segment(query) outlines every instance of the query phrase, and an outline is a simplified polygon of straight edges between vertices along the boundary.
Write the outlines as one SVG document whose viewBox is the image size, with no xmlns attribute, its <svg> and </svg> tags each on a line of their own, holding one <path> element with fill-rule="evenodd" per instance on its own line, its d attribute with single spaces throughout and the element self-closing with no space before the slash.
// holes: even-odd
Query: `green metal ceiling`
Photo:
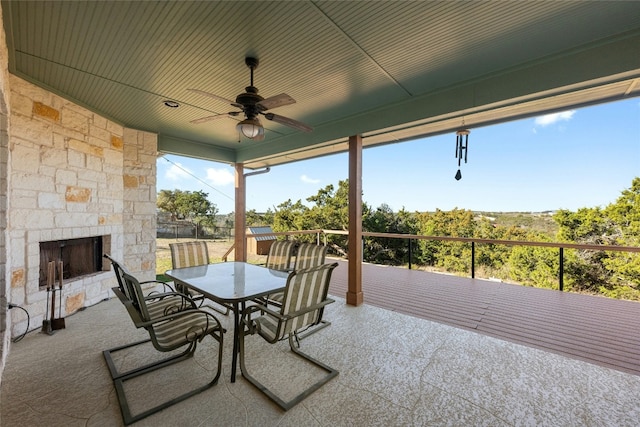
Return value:
<svg viewBox="0 0 640 427">
<path fill-rule="evenodd" d="M 362 134 L 367 147 L 455 130 L 462 122 L 471 127 L 574 106 L 638 95 L 640 88 L 640 2 L 532 1 L 484 1 L 480 2 L 434 1 L 307 1 L 285 2 L 251 1 L 225 2 L 102 2 L 1 1 L 12 72 L 126 126 L 158 133 L 160 151 L 230 162 L 244 162 L 247 167 L 266 166 L 344 150 L 349 135 Z M 235 110 L 230 105 L 186 90 L 194 87 L 232 100 L 249 85 L 249 70 L 244 63 L 245 56 L 254 56 L 261 60 L 253 82 L 265 98 L 285 92 L 298 102 L 272 111 L 315 127 L 309 134 L 261 118 L 267 136 L 260 142 L 239 138 L 235 128 L 242 115 L 194 125 L 191 120 Z M 166 108 L 164 100 L 178 101 L 180 108 Z"/>
</svg>

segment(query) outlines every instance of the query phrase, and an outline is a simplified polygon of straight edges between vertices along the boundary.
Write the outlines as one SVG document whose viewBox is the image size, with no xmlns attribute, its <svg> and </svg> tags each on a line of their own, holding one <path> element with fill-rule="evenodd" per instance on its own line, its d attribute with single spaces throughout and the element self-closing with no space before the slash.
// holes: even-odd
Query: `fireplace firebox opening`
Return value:
<svg viewBox="0 0 640 427">
<path fill-rule="evenodd" d="M 110 240 L 110 236 L 92 236 L 90 237 L 43 242 L 40 242 L 40 265 L 39 286 L 42 288 L 47 286 L 47 272 L 49 261 L 63 260 L 63 277 L 65 280 L 72 279 L 106 270 L 103 260 L 103 254 L 109 252 Z"/>
</svg>

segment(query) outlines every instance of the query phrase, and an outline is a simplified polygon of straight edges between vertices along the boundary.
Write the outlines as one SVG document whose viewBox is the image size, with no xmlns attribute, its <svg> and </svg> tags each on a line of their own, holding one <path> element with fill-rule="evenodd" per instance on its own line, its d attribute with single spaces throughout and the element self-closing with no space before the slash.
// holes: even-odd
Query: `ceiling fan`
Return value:
<svg viewBox="0 0 640 427">
<path fill-rule="evenodd" d="M 245 92 L 238 95 L 234 101 L 197 89 L 188 89 L 189 91 L 203 95 L 229 104 L 241 110 L 204 117 L 190 122 L 196 124 L 227 117 L 234 117 L 243 112 L 246 118 L 237 124 L 237 131 L 250 139 L 259 141 L 264 139 L 264 129 L 259 119 L 258 115 L 263 115 L 266 119 L 306 132 L 311 132 L 313 128 L 299 121 L 286 117 L 265 111 L 275 108 L 292 104 L 296 102 L 293 98 L 284 93 L 267 98 L 258 95 L 258 90 L 254 85 L 254 71 L 257 67 L 259 62 L 257 58 L 249 57 L 245 58 L 246 65 L 250 68 L 250 85 L 245 88 Z"/>
</svg>

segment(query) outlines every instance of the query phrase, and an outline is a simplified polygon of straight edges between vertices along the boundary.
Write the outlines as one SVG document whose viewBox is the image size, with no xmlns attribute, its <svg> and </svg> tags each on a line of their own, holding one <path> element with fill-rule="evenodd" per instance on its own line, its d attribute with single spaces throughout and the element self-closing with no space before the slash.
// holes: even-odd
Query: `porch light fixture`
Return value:
<svg viewBox="0 0 640 427">
<path fill-rule="evenodd" d="M 243 135 L 247 138 L 254 140 L 260 140 L 264 139 L 264 129 L 260 122 L 257 118 L 247 118 L 239 123 L 236 127 L 237 131 Z"/>
<path fill-rule="evenodd" d="M 464 154 L 464 162 L 467 163 L 468 139 L 470 132 L 468 129 L 463 129 L 456 132 L 456 151 L 455 155 L 458 160 L 458 166 L 459 168 L 455 176 L 455 180 L 460 180 L 462 177 L 460 166 Z"/>
</svg>

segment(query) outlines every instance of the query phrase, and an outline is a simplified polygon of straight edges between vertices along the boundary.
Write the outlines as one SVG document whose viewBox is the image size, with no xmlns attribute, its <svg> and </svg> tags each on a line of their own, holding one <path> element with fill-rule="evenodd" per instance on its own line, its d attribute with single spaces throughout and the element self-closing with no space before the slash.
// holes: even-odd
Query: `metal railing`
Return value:
<svg viewBox="0 0 640 427">
<path fill-rule="evenodd" d="M 299 231 L 279 232 L 266 233 L 252 234 L 247 234 L 246 239 L 252 238 L 265 237 L 274 237 L 285 236 L 285 239 L 287 239 L 291 236 L 301 235 L 316 234 L 316 242 L 319 246 L 320 242 L 320 234 L 323 234 L 325 230 L 319 229 L 314 230 L 303 230 Z M 234 251 L 235 247 L 235 242 L 225 253 L 222 257 L 222 262 L 227 262 L 229 254 Z M 324 242 L 325 246 L 327 243 L 326 238 L 325 236 Z"/>
<path fill-rule="evenodd" d="M 413 240 L 425 240 L 469 243 L 471 247 L 471 263 L 470 272 L 471 278 L 475 278 L 475 262 L 476 244 L 488 244 L 512 246 L 524 246 L 557 248 L 559 264 L 558 278 L 559 290 L 564 291 L 564 249 L 624 252 L 640 253 L 640 247 L 620 246 L 614 245 L 582 244 L 558 242 L 546 242 L 511 240 L 501 240 L 443 236 L 430 236 L 407 234 L 370 232 L 362 232 L 363 237 L 402 239 L 407 240 L 408 252 L 408 269 L 412 268 Z M 292 236 L 316 234 L 316 241 L 319 245 L 323 234 L 323 244 L 327 246 L 327 235 L 349 235 L 348 231 L 340 230 L 317 229 L 315 230 L 306 230 L 247 235 L 247 238 L 274 236 L 283 236 L 287 239 Z M 223 257 L 224 262 L 233 249 L 233 245 Z"/>
</svg>

